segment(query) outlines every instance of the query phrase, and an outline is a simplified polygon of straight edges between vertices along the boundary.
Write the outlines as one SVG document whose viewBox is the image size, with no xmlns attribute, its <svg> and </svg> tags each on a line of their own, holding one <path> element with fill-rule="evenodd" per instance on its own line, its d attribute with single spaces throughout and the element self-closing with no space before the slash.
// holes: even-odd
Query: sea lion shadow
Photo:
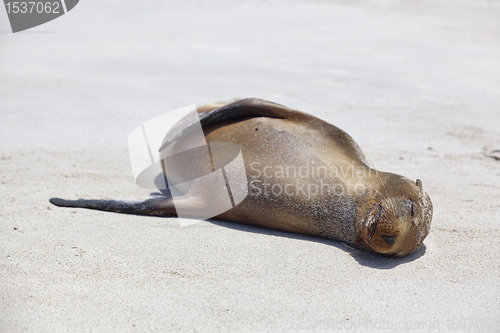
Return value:
<svg viewBox="0 0 500 333">
<path fill-rule="evenodd" d="M 340 241 L 312 236 L 264 228 L 255 226 L 210 219 L 207 221 L 213 224 L 224 227 L 241 231 L 281 237 L 285 237 L 294 239 L 310 241 L 336 247 L 341 250 L 347 252 L 361 265 L 376 269 L 391 269 L 399 265 L 414 261 L 422 256 L 425 252 L 425 245 L 422 245 L 419 250 L 409 255 L 403 257 L 397 258 L 386 257 L 376 253 L 365 252 L 348 246 Z"/>
<path fill-rule="evenodd" d="M 356 253 L 351 253 L 351 256 L 361 265 L 376 269 L 391 269 L 399 265 L 408 263 L 416 260 L 425 254 L 426 250 L 425 245 L 422 245 L 417 251 L 408 255 L 401 257 L 396 258 L 388 257 L 375 253 L 371 253 L 359 251 L 356 251 Z"/>
<path fill-rule="evenodd" d="M 289 232 L 276 230 L 255 226 L 231 222 L 212 219 L 206 220 L 213 224 L 224 227 L 241 231 L 281 237 L 285 237 L 294 239 L 310 241 L 336 247 L 339 249 L 349 253 L 360 265 L 376 269 L 391 269 L 399 265 L 408 263 L 418 259 L 425 254 L 426 248 L 424 244 L 415 253 L 398 258 L 387 257 L 373 252 L 366 252 L 351 247 L 339 241 L 323 238 Z M 158 192 L 149 193 L 153 196 L 163 196 L 167 198 L 172 198 L 172 193 L 168 188 L 166 189 L 159 189 Z"/>
</svg>

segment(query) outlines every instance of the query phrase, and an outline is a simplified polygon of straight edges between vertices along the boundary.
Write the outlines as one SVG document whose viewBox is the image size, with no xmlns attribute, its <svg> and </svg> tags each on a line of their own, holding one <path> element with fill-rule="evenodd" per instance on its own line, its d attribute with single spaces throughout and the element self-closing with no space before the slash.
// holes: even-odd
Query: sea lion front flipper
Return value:
<svg viewBox="0 0 500 333">
<path fill-rule="evenodd" d="M 220 108 L 204 113 L 200 116 L 200 120 L 202 127 L 223 121 L 237 118 L 250 116 L 259 117 L 266 117 L 282 119 L 286 119 L 310 117 L 310 116 L 304 113 L 279 104 L 255 98 L 247 98 L 226 105 Z"/>
<path fill-rule="evenodd" d="M 202 127 L 229 120 L 245 117 L 265 117 L 283 119 L 304 120 L 314 118 L 307 114 L 287 107 L 282 105 L 256 98 L 247 98 L 226 105 L 219 108 L 214 109 L 210 111 L 210 106 L 205 106 L 200 108 L 199 119 Z M 168 139 L 163 143 L 159 150 L 160 151 L 183 136 L 190 134 L 193 130 L 197 129 L 197 122 L 193 122 L 176 133 L 172 135 L 168 135 Z"/>
</svg>

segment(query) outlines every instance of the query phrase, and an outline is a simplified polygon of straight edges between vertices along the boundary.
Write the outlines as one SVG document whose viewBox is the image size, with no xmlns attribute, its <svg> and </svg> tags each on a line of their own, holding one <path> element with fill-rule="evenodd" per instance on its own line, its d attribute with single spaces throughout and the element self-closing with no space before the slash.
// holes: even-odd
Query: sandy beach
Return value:
<svg viewBox="0 0 500 333">
<path fill-rule="evenodd" d="M 364 332 L 498 332 L 500 327 L 500 65 L 500 3 L 493 1 L 339 1 L 150 1 L 83 1 L 61 18 L 13 35 L 4 9 L 0 13 L 0 332 L 144 332 L 150 331 L 217 332 L 359 331 Z M 131 130 L 153 117 L 189 104 L 200 105 L 236 97 L 258 97 L 305 111 L 339 127 L 354 138 L 375 168 L 421 180 L 435 207 L 431 231 L 420 251 L 396 260 L 356 250 L 336 241 L 212 220 L 181 227 L 178 219 L 135 216 L 52 206 L 48 198 L 128 198 L 149 195 L 152 191 L 135 186 L 126 141 Z"/>
</svg>

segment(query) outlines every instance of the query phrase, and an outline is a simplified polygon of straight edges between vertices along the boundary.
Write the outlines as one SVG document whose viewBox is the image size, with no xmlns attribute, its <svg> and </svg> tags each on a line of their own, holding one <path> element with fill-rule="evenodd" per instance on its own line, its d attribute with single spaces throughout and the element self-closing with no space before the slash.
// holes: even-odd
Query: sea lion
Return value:
<svg viewBox="0 0 500 333">
<path fill-rule="evenodd" d="M 430 198 L 423 190 L 421 180 L 412 181 L 400 175 L 378 171 L 370 167 L 359 147 L 347 133 L 332 125 L 311 115 L 275 103 L 253 98 L 228 103 L 221 103 L 205 106 L 198 109 L 200 120 L 207 142 L 232 142 L 241 147 L 248 181 L 248 196 L 237 206 L 215 217 L 217 219 L 333 239 L 344 242 L 354 247 L 394 257 L 404 256 L 417 250 L 429 232 L 432 218 L 432 204 Z M 103 200 L 66 200 L 53 198 L 49 201 L 57 206 L 78 207 L 142 215 L 167 216 L 176 216 L 176 211 L 171 198 L 157 196 L 141 201 Z M 181 204 L 191 210 L 194 216 L 206 208 L 206 198 L 212 194 L 209 186 L 201 182 L 193 185 L 187 194 L 183 196 Z M 176 136 L 164 142 L 163 148 L 190 131 L 190 126 L 185 126 Z"/>
</svg>

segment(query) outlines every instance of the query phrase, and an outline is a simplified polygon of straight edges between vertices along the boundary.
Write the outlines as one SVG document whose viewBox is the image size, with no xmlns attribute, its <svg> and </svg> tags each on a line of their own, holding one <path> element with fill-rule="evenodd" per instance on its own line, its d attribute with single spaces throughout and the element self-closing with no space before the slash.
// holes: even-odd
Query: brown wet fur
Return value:
<svg viewBox="0 0 500 333">
<path fill-rule="evenodd" d="M 284 119 L 261 117 L 249 117 L 226 121 L 204 127 L 207 142 L 231 142 L 240 146 L 244 158 L 248 181 L 257 184 L 267 183 L 281 188 L 294 183 L 299 179 L 300 183 L 314 187 L 321 177 L 310 172 L 306 177 L 265 177 L 264 172 L 265 166 L 272 169 L 281 166 L 299 167 L 309 165 L 346 170 L 357 167 L 365 171 L 361 176 L 350 173 L 338 173 L 333 177 L 323 177 L 323 181 L 333 188 L 345 188 L 343 192 L 325 193 L 308 196 L 298 190 L 292 195 L 275 195 L 270 191 L 265 194 L 262 185 L 260 194 L 249 185 L 249 195 L 239 205 L 215 218 L 240 223 L 339 240 L 356 247 L 390 256 L 402 256 L 417 250 L 429 232 L 432 215 L 432 205 L 427 195 L 422 190 L 422 185 L 395 174 L 381 172 L 369 167 L 362 152 L 350 136 L 340 129 L 312 116 L 289 108 L 291 116 Z M 198 198 L 210 194 L 210 190 L 198 183 L 191 190 Z M 220 103 L 199 108 L 200 114 L 226 104 Z M 414 207 L 414 216 L 411 216 L 411 202 Z M 351 188 L 355 183 L 358 192 Z M 261 100 L 251 100 L 257 104 Z M 358 193 L 363 187 L 364 192 Z"/>
</svg>

